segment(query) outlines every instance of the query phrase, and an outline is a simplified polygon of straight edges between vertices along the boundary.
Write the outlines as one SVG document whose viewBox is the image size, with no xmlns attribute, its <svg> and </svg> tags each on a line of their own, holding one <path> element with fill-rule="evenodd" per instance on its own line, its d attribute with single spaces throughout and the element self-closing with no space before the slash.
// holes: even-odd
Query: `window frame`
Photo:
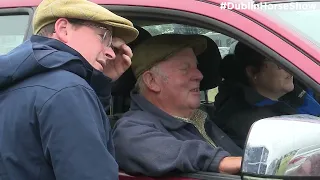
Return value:
<svg viewBox="0 0 320 180">
<path fill-rule="evenodd" d="M 25 29 L 23 41 L 22 40 L 21 45 L 30 35 L 30 28 L 32 28 L 32 21 L 33 13 L 34 13 L 32 8 L 0 8 L 0 16 L 7 16 L 24 15 L 28 15 L 28 20 L 26 29 Z"/>
<path fill-rule="evenodd" d="M 0 16 L 15 15 L 28 15 L 29 17 L 28 21 L 28 25 L 25 32 L 24 41 L 31 35 L 30 32 L 30 27 L 32 30 L 32 20 L 34 12 L 32 8 L 0 8 Z"/>
</svg>

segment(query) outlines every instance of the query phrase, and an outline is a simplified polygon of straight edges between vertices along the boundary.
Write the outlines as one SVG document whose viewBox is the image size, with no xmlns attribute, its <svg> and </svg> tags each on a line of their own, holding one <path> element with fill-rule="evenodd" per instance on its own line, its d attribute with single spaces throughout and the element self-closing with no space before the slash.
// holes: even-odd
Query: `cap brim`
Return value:
<svg viewBox="0 0 320 180">
<path fill-rule="evenodd" d="M 113 27 L 113 35 L 114 37 L 118 37 L 124 40 L 126 44 L 127 44 L 133 41 L 138 37 L 139 33 L 139 32 L 136 28 L 129 26 L 117 23 L 109 22 L 105 22 L 103 23 L 109 25 Z"/>
</svg>

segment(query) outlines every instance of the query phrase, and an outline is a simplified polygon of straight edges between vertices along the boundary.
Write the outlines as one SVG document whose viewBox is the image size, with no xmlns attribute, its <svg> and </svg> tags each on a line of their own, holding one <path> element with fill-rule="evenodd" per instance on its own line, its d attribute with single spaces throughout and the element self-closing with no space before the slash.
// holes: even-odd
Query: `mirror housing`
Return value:
<svg viewBox="0 0 320 180">
<path fill-rule="evenodd" d="M 268 178 L 307 177 L 316 177 L 320 180 L 320 118 L 315 116 L 307 115 L 287 115 L 283 116 L 272 117 L 260 120 L 254 123 L 251 127 L 245 147 L 245 152 L 242 163 L 242 168 L 241 168 L 243 179 Z"/>
</svg>

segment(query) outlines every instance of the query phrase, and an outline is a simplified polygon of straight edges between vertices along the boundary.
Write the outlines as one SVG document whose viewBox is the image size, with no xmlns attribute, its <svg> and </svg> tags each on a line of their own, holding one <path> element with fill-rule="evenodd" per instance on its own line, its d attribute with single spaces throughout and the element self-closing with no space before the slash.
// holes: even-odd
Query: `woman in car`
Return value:
<svg viewBox="0 0 320 180">
<path fill-rule="evenodd" d="M 224 60 L 229 61 L 224 63 L 229 65 L 223 69 L 225 75 L 223 83 L 219 87 L 219 92 L 216 97 L 215 102 L 216 111 L 214 120 L 217 125 L 229 135 L 240 147 L 244 147 L 246 138 L 252 124 L 256 121 L 265 118 L 274 116 L 294 114 L 308 114 L 320 116 L 320 105 L 314 98 L 311 90 L 306 91 L 294 81 L 293 76 L 287 72 L 278 65 L 244 44 L 238 43 L 235 49 L 234 56 L 231 55 Z"/>
</svg>

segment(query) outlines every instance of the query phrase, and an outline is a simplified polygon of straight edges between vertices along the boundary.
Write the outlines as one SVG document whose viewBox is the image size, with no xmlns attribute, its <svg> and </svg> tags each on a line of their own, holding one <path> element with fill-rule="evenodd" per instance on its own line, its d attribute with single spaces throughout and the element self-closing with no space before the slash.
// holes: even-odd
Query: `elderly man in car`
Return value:
<svg viewBox="0 0 320 180">
<path fill-rule="evenodd" d="M 113 137 L 116 150 L 116 159 L 121 169 L 127 173 L 136 175 L 141 174 L 149 176 L 160 176 L 175 172 L 183 172 L 188 173 L 201 171 L 227 173 L 228 174 L 236 174 L 240 171 L 242 150 L 237 146 L 211 121 L 207 119 L 207 114 L 199 109 L 200 103 L 200 95 L 199 86 L 203 76 L 197 67 L 197 60 L 196 56 L 202 53 L 206 48 L 206 39 L 198 35 L 170 35 L 166 34 L 153 37 L 145 41 L 133 50 L 132 69 L 137 79 L 136 87 L 131 93 L 131 107 L 129 112 L 125 113 L 121 119 L 116 123 L 113 133 Z"/>
</svg>

